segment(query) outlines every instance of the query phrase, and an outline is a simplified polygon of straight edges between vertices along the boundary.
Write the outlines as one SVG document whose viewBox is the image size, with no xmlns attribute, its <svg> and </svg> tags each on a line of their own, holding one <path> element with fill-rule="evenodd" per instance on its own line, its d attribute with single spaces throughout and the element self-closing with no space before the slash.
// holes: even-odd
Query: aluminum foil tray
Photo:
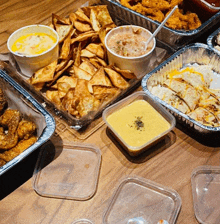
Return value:
<svg viewBox="0 0 220 224">
<path fill-rule="evenodd" d="M 216 44 L 215 40 L 216 42 L 216 38 L 218 34 L 219 32 L 220 34 L 220 26 L 218 29 L 214 31 L 211 35 L 208 36 L 207 41 L 208 46 L 214 51 L 219 54 L 220 54 L 220 51 L 216 49 L 215 48 Z"/>
<path fill-rule="evenodd" d="M 177 50 L 190 43 L 210 29 L 219 22 L 220 16 L 220 11 L 214 15 L 202 24 L 199 28 L 189 31 L 182 31 L 174 30 L 164 26 L 157 35 L 157 39 L 168 45 L 176 50 Z M 102 0 L 102 2 L 108 6 L 111 15 L 113 13 L 115 17 L 126 22 L 130 24 L 138 25 L 144 27 L 148 29 L 152 32 L 154 32 L 160 24 L 160 23 L 149 18 L 128 8 L 123 6 L 116 0 Z"/>
<path fill-rule="evenodd" d="M 38 139 L 37 142 L 24 151 L 19 155 L 1 167 L 0 168 L 0 175 L 1 175 L 14 166 L 30 154 L 39 147 L 49 140 L 55 130 L 55 121 L 53 117 L 46 111 L 44 107 L 43 107 L 24 89 L 5 72 L 0 69 L 0 87 L 3 91 L 7 99 L 8 107 L 14 109 L 18 109 L 21 113 L 23 117 L 27 116 L 33 121 L 37 124 L 37 135 Z"/>
<path fill-rule="evenodd" d="M 186 46 L 182 49 L 178 51 L 152 71 L 143 77 L 142 82 L 142 87 L 144 91 L 148 94 L 156 101 L 163 105 L 170 113 L 174 115 L 178 123 L 180 123 L 184 128 L 188 128 L 188 130 L 192 131 L 197 134 L 202 135 L 206 138 L 217 136 L 215 137 L 218 138 L 220 131 L 220 127 L 216 127 L 206 126 L 196 121 L 165 102 L 154 95 L 149 91 L 150 87 L 159 84 L 161 81 L 162 75 L 163 73 L 172 71 L 176 68 L 178 70 L 182 68 L 195 63 L 200 64 L 207 64 L 211 65 L 216 77 L 220 78 L 219 73 L 220 75 L 220 69 L 219 65 L 220 61 L 220 56 L 206 45 L 204 44 L 197 43 Z M 211 88 L 220 89 L 220 81 L 211 84 Z"/>
</svg>

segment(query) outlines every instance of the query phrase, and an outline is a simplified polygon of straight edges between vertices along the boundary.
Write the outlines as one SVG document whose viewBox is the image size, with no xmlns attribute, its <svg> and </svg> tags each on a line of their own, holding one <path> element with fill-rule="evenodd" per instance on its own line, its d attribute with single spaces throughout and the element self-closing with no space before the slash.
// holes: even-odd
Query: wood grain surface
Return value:
<svg viewBox="0 0 220 224">
<path fill-rule="evenodd" d="M 61 133 L 58 131 L 51 139 L 50 144 L 54 145 L 71 141 L 76 142 L 84 142 L 98 146 L 102 154 L 102 160 L 97 190 L 94 196 L 90 199 L 86 201 L 80 201 L 43 197 L 37 194 L 33 188 L 32 183 L 32 176 L 34 168 L 40 148 L 22 161 L 16 166 L 0 177 L 0 223 L 17 224 L 32 224 L 34 223 L 49 224 L 61 223 L 70 224 L 79 219 L 85 218 L 90 220 L 96 224 L 101 224 L 103 216 L 116 189 L 121 181 L 130 176 L 145 178 L 172 189 L 178 192 L 182 200 L 182 206 L 176 224 L 198 224 L 194 214 L 191 182 L 191 174 L 194 168 L 204 165 L 219 166 L 220 157 L 218 144 L 211 138 L 206 140 L 201 136 L 191 133 L 180 126 L 167 135 L 163 140 L 143 154 L 136 158 L 130 157 L 111 135 L 104 124 L 98 130 L 85 140 L 79 140 L 67 129 Z M 22 26 L 33 24 L 46 24 L 50 23 L 52 12 L 62 16 L 67 15 L 78 7 L 77 1 L 69 0 L 1 0 L 0 5 L 0 53 L 4 53 L 8 52 L 6 44 L 8 38 L 11 33 Z M 216 143 L 214 147 L 210 143 Z"/>
</svg>

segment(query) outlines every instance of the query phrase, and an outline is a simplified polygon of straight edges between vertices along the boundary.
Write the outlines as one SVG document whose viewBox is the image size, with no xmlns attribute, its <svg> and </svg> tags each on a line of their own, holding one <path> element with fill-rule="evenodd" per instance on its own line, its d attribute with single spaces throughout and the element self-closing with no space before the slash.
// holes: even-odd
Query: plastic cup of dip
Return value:
<svg viewBox="0 0 220 224">
<path fill-rule="evenodd" d="M 130 70 L 135 74 L 137 78 L 142 78 L 145 74 L 146 69 L 149 63 L 156 46 L 156 41 L 154 37 L 148 45 L 146 51 L 144 47 L 144 43 L 153 35 L 150 31 L 142 27 L 133 25 L 124 25 L 126 26 L 121 26 L 114 28 L 110 31 L 108 33 L 105 38 L 105 45 L 107 49 L 107 52 L 109 64 L 113 64 L 121 69 Z"/>
<path fill-rule="evenodd" d="M 46 66 L 57 59 L 59 54 L 59 50 L 58 46 L 59 38 L 58 33 L 52 28 L 48 26 L 42 25 L 32 25 L 24 27 L 23 27 L 17 30 L 9 36 L 7 43 L 7 46 L 9 50 L 14 57 L 23 74 L 28 77 L 31 77 L 33 74 L 35 72 L 41 68 Z M 34 43 L 36 47 L 36 42 L 39 41 L 39 45 L 42 43 L 40 39 L 40 41 L 36 39 L 36 36 L 38 34 L 49 37 L 53 43 L 53 45 L 52 43 L 48 49 L 48 46 L 44 48 L 44 46 L 42 47 L 42 51 L 38 51 L 37 53 L 32 53 L 30 50 L 31 46 L 33 50 L 33 43 Z M 21 37 L 25 37 L 26 41 L 22 42 L 22 52 L 20 49 L 18 51 L 14 50 L 14 46 L 13 45 L 18 39 L 25 40 Z M 34 34 L 31 36 L 35 38 L 35 39 L 32 39 L 32 42 L 28 42 L 27 39 L 30 34 Z M 24 47 L 26 51 L 23 51 Z"/>
</svg>

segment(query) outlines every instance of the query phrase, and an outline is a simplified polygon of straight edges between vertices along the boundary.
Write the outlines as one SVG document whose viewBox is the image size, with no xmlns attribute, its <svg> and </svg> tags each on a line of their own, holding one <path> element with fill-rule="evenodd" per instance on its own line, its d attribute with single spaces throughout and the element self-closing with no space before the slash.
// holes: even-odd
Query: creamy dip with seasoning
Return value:
<svg viewBox="0 0 220 224">
<path fill-rule="evenodd" d="M 140 29 L 132 29 L 132 31 L 127 30 L 121 31 L 123 32 L 116 33 L 109 38 L 107 44 L 109 48 L 110 49 L 115 53 L 122 56 L 127 57 L 137 57 L 143 55 L 147 53 L 151 50 L 152 46 L 151 44 L 148 44 L 148 46 L 146 50 L 144 42 L 146 42 L 148 38 L 147 37 L 142 35 L 142 32 L 144 32 Z"/>
<path fill-rule="evenodd" d="M 56 40 L 53 36 L 43 33 L 31 33 L 26 35 L 25 35 L 18 38 L 13 44 L 11 48 L 13 52 L 14 52 L 29 56 L 38 55 L 48 50 L 53 47 L 56 42 Z"/>
<path fill-rule="evenodd" d="M 107 121 L 118 134 L 129 146 L 134 147 L 139 147 L 143 145 L 166 131 L 170 128 L 169 122 L 152 107 L 149 103 L 144 100 L 137 100 L 132 103 L 128 105 L 113 113 L 107 117 Z"/>
</svg>

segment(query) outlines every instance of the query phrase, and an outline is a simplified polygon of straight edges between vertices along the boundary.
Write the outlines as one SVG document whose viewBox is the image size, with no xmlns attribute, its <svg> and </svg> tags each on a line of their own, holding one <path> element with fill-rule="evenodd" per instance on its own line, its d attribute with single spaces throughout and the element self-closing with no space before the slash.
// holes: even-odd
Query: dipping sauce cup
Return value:
<svg viewBox="0 0 220 224">
<path fill-rule="evenodd" d="M 9 50 L 14 57 L 20 68 L 22 73 L 28 77 L 32 77 L 33 73 L 49 64 L 58 58 L 59 49 L 58 47 L 59 37 L 56 31 L 49 26 L 41 25 L 32 25 L 23 27 L 11 34 L 7 42 L 7 46 Z M 40 35 L 49 37 L 53 40 L 53 44 L 49 48 L 45 48 L 46 44 L 42 44 L 39 37 Z M 24 42 L 19 45 L 23 48 L 27 48 L 25 50 L 20 52 L 15 50 L 13 45 L 18 39 Z M 35 47 L 39 47 L 41 43 L 43 48 L 35 54 L 27 53 L 28 49 L 33 48 L 33 42 Z M 31 43 L 28 39 L 30 36 L 33 38 Z"/>
<path fill-rule="evenodd" d="M 145 71 L 152 56 L 152 52 L 154 51 L 156 46 L 156 41 L 154 37 L 148 45 L 145 51 L 145 43 L 152 35 L 152 33 L 146 29 L 142 27 L 133 25 L 124 25 L 126 26 L 121 26 L 114 28 L 110 31 L 108 33 L 105 38 L 105 45 L 107 49 L 107 52 L 109 64 L 112 64 L 118 67 L 118 68 L 132 71 L 136 76 L 137 78 L 141 78 L 145 75 Z"/>
</svg>

